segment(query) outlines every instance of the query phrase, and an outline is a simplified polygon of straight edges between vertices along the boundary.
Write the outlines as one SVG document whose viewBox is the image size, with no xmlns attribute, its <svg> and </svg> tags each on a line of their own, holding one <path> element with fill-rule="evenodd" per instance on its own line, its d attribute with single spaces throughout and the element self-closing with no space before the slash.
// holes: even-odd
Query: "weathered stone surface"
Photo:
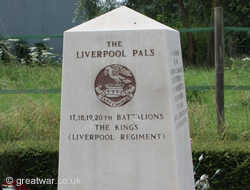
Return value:
<svg viewBox="0 0 250 190">
<path fill-rule="evenodd" d="M 104 190 L 189 190 L 194 189 L 193 171 L 189 133 L 187 109 L 179 32 L 155 21 L 126 7 L 121 7 L 97 18 L 82 24 L 65 32 L 64 39 L 62 97 L 59 174 L 59 179 L 70 182 L 78 178 L 81 184 L 59 184 L 59 190 L 73 189 Z"/>
</svg>

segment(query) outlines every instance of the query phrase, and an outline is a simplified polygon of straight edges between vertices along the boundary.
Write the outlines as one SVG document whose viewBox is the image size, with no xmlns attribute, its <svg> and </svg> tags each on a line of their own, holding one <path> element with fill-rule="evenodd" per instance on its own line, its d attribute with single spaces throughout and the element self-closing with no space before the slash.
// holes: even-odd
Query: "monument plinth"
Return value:
<svg viewBox="0 0 250 190">
<path fill-rule="evenodd" d="M 69 30 L 64 33 L 63 70 L 60 141 L 59 174 L 59 179 L 69 183 L 59 184 L 59 190 L 75 189 L 100 190 L 194 190 L 193 171 L 184 80 L 179 32 L 130 9 L 126 7 L 121 7 L 108 13 L 89 21 Z M 76 177 L 81 182 L 76 184 L 71 183 Z"/>
</svg>

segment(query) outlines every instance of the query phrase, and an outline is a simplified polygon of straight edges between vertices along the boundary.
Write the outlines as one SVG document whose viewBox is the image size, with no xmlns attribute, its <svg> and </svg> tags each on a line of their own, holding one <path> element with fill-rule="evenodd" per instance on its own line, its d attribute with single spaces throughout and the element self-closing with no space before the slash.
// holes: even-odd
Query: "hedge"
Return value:
<svg viewBox="0 0 250 190">
<path fill-rule="evenodd" d="M 195 177 L 197 181 L 202 174 L 206 174 L 211 178 L 218 168 L 222 171 L 214 178 L 213 178 L 210 184 L 212 189 L 219 190 L 250 190 L 250 142 L 226 142 L 220 141 L 222 142 L 206 143 L 195 143 L 192 145 L 193 159 L 193 163 L 195 167 L 198 163 L 198 159 L 202 153 L 204 156 L 204 160 L 201 161 L 201 164 L 197 170 L 197 175 L 196 173 Z"/>
<path fill-rule="evenodd" d="M 15 143 L 10 143 L 0 146 L 0 180 L 1 182 L 5 181 L 5 178 L 10 176 L 17 180 L 18 178 L 33 179 L 37 178 L 44 179 L 57 179 L 58 167 L 58 142 L 13 142 Z M 32 190 L 44 190 L 57 189 L 57 185 L 56 184 L 52 185 L 27 185 Z"/>
<path fill-rule="evenodd" d="M 192 145 L 193 159 L 194 166 L 198 165 L 198 159 L 202 153 L 204 157 L 199 167 L 195 176 L 197 180 L 202 174 L 206 174 L 211 177 L 217 169 L 221 169 L 221 171 L 211 182 L 211 189 L 221 190 L 219 189 L 232 190 L 250 190 L 250 142 L 225 142 L 221 141 L 221 142 L 204 143 L 196 142 Z M 58 142 L 15 142 L 0 145 L 0 181 L 3 182 L 6 177 L 10 176 L 14 178 L 18 178 L 33 179 L 37 177 L 41 179 L 57 179 L 58 165 Z M 54 184 L 55 185 L 28 185 L 33 190 L 56 189 L 58 185 Z"/>
</svg>

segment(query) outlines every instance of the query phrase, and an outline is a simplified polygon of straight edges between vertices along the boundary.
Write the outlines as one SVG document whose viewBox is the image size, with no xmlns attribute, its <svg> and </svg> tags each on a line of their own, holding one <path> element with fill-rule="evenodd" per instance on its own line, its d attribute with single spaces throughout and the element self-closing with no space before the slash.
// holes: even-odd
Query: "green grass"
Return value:
<svg viewBox="0 0 250 190">
<path fill-rule="evenodd" d="M 6 89 L 10 90 L 15 89 L 60 89 L 61 83 L 61 74 L 62 70 L 61 67 L 57 66 L 34 66 L 32 67 L 19 65 L 15 64 L 5 65 L 0 64 L 0 90 L 2 89 Z"/>
<path fill-rule="evenodd" d="M 250 91 L 244 90 L 224 90 L 225 102 L 225 114 L 226 122 L 224 128 L 225 128 L 225 132 L 222 136 L 218 136 L 217 132 L 216 123 L 216 115 L 215 92 L 214 90 L 207 90 L 205 91 L 187 91 L 187 98 L 189 114 L 189 118 L 191 137 L 198 140 L 208 141 L 215 140 L 223 139 L 232 140 L 240 140 L 245 141 L 250 140 Z M 229 66 L 225 66 L 225 79 L 224 81 L 225 85 L 236 86 L 250 86 L 250 62 L 243 62 L 239 60 L 235 60 L 230 62 Z M 214 70 L 190 68 L 185 69 L 185 84 L 188 86 L 215 86 L 215 74 Z"/>
<path fill-rule="evenodd" d="M 59 138 L 60 105 L 60 94 L 0 94 L 0 143 L 19 140 L 58 140 Z M 61 89 L 61 67 L 55 66 L 36 66 L 32 67 L 13 64 L 13 65 L 0 65 L 0 90 L 30 89 Z"/>
<path fill-rule="evenodd" d="M 58 140 L 59 136 L 60 108 L 60 94 L 0 94 L 0 143 L 9 142 L 19 140 L 42 140 Z M 225 115 L 226 119 L 225 128 L 225 132 L 222 136 L 218 136 L 216 126 L 216 119 L 215 90 L 206 90 L 204 91 L 187 91 L 188 110 L 191 136 L 194 141 L 198 141 L 207 142 L 216 141 L 222 138 L 229 141 L 250 141 L 250 90 L 225 90 Z M 55 66 L 32 67 L 16 65 L 16 64 L 5 66 L 0 63 L 0 90 L 31 89 L 61 89 L 61 67 Z M 250 62 L 235 61 L 227 62 L 225 69 L 225 85 L 246 86 L 250 86 Z M 185 82 L 186 86 L 214 86 L 214 69 L 192 68 L 185 68 Z"/>
<path fill-rule="evenodd" d="M 55 140 L 59 138 L 59 132 L 60 110 L 60 94 L 42 95 L 25 95 L 1 95 L 0 98 L 1 103 L 0 124 L 0 142 L 3 142 L 17 140 L 26 140 L 30 139 L 35 140 Z"/>
</svg>

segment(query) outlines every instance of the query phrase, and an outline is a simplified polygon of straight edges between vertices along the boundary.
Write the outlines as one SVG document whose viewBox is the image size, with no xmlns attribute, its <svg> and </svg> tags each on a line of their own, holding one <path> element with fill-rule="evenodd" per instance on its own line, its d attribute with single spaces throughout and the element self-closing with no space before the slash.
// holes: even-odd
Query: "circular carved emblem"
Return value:
<svg viewBox="0 0 250 190">
<path fill-rule="evenodd" d="M 97 96 L 100 101 L 107 105 L 111 107 L 120 107 L 124 105 L 132 99 L 134 95 L 136 88 L 136 84 L 135 79 L 131 71 L 127 68 L 121 65 L 116 64 L 107 66 L 100 71 L 96 78 L 95 83 L 95 91 Z"/>
</svg>

